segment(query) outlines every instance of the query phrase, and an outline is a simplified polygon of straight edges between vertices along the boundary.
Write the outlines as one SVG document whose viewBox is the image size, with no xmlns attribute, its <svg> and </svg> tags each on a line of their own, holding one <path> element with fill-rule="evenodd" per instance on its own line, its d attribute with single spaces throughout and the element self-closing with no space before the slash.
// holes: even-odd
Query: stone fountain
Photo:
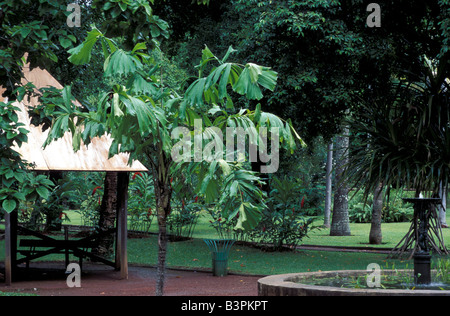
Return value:
<svg viewBox="0 0 450 316">
<path fill-rule="evenodd" d="M 412 203 L 414 208 L 414 219 L 417 220 L 414 231 L 416 238 L 416 246 L 413 251 L 412 255 L 414 259 L 414 279 L 416 284 L 425 285 L 431 284 L 431 265 L 430 244 L 434 245 L 435 243 L 429 233 L 430 225 L 431 224 L 430 220 L 435 217 L 434 215 L 436 206 L 441 203 L 441 198 L 404 198 L 403 200 L 408 203 Z"/>
<path fill-rule="evenodd" d="M 436 212 L 436 206 L 441 203 L 441 199 L 437 198 L 405 198 L 404 201 L 408 203 L 412 203 L 414 208 L 414 215 L 410 230 L 397 246 L 393 249 L 393 253 L 400 254 L 411 251 L 410 257 L 414 258 L 414 282 L 417 286 L 416 290 L 398 289 L 352 289 L 339 287 L 308 285 L 306 281 L 307 279 L 316 277 L 321 278 L 338 276 L 342 277 L 355 276 L 364 276 L 368 271 L 337 271 L 287 274 L 271 276 L 258 280 L 258 295 L 263 296 L 297 296 L 312 295 L 331 296 L 366 295 L 370 296 L 423 295 L 441 295 L 450 296 L 450 290 L 431 290 L 426 287 L 431 284 L 431 257 L 430 252 L 434 251 L 440 254 L 448 254 L 443 241 L 442 234 Z M 387 273 L 392 274 L 397 271 L 385 271 L 382 273 Z M 409 248 L 414 244 L 412 250 Z M 434 237 L 438 237 L 436 242 Z"/>
</svg>

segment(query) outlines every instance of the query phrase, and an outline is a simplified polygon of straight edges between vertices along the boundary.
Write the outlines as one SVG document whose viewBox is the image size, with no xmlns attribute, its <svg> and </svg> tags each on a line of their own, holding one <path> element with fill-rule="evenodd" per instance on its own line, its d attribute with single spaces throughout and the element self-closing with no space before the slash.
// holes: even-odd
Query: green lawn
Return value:
<svg viewBox="0 0 450 316">
<path fill-rule="evenodd" d="M 342 269 L 365 269 L 369 263 L 377 263 L 384 267 L 392 267 L 401 268 L 407 266 L 411 267 L 413 262 L 394 260 L 386 260 L 386 254 L 376 254 L 341 252 L 310 251 L 284 252 L 264 252 L 258 249 L 239 245 L 234 245 L 230 254 L 229 263 L 230 272 L 263 275 L 310 271 L 322 271 Z M 216 232 L 209 227 L 209 219 L 206 215 L 201 217 L 195 231 L 193 240 L 169 243 L 168 250 L 167 267 L 180 267 L 194 269 L 211 268 L 211 256 L 203 238 L 217 238 Z M 329 229 L 311 231 L 310 238 L 304 238 L 303 244 L 346 246 L 373 246 L 367 244 L 370 224 L 351 224 L 352 236 L 344 237 L 328 237 Z M 157 262 L 157 238 L 155 234 L 149 238 L 128 240 L 128 254 L 130 263 L 155 266 Z M 408 230 L 410 223 L 392 223 L 382 225 L 384 243 L 378 247 L 394 247 Z M 74 212 L 68 212 L 72 225 L 79 224 L 80 219 L 78 214 Z M 43 258 L 47 260 L 63 260 L 63 255 L 54 255 Z M 448 245 L 450 238 L 450 229 L 444 229 L 444 237 Z M 4 258 L 3 241 L 0 245 L 0 261 Z M 317 218 L 315 224 L 320 226 L 323 222 L 322 218 Z M 156 233 L 156 226 L 152 230 Z"/>
<path fill-rule="evenodd" d="M 234 245 L 230 253 L 229 262 L 230 271 L 241 273 L 263 275 L 299 272 L 336 270 L 345 269 L 365 269 L 369 263 L 377 263 L 381 266 L 387 266 L 392 267 L 393 263 L 397 267 L 402 267 L 409 263 L 396 260 L 386 260 L 386 255 L 382 254 L 375 254 L 340 252 L 309 251 L 287 252 L 264 252 L 258 249 L 238 245 Z M 200 268 L 211 268 L 211 256 L 205 243 L 200 238 L 187 241 L 173 243 L 169 243 L 167 263 L 168 267 L 186 267 L 191 269 Z M 129 261 L 132 263 L 156 265 L 157 259 L 157 238 L 153 237 L 148 239 L 131 239 L 128 243 L 128 249 Z"/>
<path fill-rule="evenodd" d="M 381 267 L 398 268 L 412 266 L 412 261 L 387 260 L 385 254 L 376 254 L 341 252 L 307 251 L 299 251 L 295 253 L 287 252 L 280 253 L 264 252 L 258 249 L 237 245 L 232 248 L 230 255 L 229 264 L 230 271 L 261 275 L 312 271 L 322 271 L 342 269 L 365 269 L 369 263 L 378 263 Z M 211 266 L 211 258 L 207 248 L 201 238 L 213 238 L 217 237 L 209 227 L 207 218 L 202 218 L 199 222 L 193 240 L 169 244 L 168 257 L 168 266 L 198 268 Z M 370 224 L 350 224 L 352 236 L 342 237 L 329 236 L 329 229 L 322 229 L 313 231 L 308 238 L 304 239 L 303 244 L 341 246 L 374 247 L 368 244 L 368 236 L 370 229 Z M 156 237 L 148 239 L 129 240 L 129 261 L 144 264 L 156 264 L 157 244 Z M 383 244 L 376 247 L 389 248 L 395 247 L 409 229 L 411 223 L 391 223 L 382 225 L 383 237 Z M 443 232 L 447 247 L 450 247 L 450 229 L 444 229 Z M 319 217 L 314 224 L 321 225 L 324 221 Z"/>
<path fill-rule="evenodd" d="M 370 224 L 366 223 L 360 224 L 350 223 L 351 232 L 351 236 L 341 237 L 337 236 L 329 236 L 329 229 L 324 228 L 313 230 L 308 237 L 303 240 L 302 244 L 337 246 L 367 247 L 392 248 L 396 246 L 406 233 L 410 226 L 409 222 L 403 223 L 382 223 L 383 243 L 380 245 L 368 245 Z M 200 217 L 194 232 L 194 238 L 218 238 L 217 233 L 211 228 L 209 222 L 210 216 L 204 212 Z M 66 224 L 81 225 L 81 220 L 79 214 L 73 211 L 66 212 L 70 219 Z M 450 229 L 443 229 L 444 238 L 448 247 L 450 248 Z M 317 217 L 314 223 L 315 226 L 321 226 L 323 223 L 323 217 Z M 156 222 L 154 219 L 150 231 L 156 233 L 158 230 Z M 447 221 L 450 225 L 450 213 L 448 210 L 447 215 Z"/>
</svg>

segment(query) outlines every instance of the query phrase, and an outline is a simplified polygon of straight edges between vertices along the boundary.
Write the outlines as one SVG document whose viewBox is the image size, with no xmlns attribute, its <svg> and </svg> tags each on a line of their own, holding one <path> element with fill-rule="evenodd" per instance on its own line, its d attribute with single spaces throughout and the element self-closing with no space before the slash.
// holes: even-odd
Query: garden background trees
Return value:
<svg viewBox="0 0 450 316">
<path fill-rule="evenodd" d="M 249 118 L 259 117 L 257 105 L 283 117 L 291 117 L 294 126 L 309 144 L 314 143 L 317 136 L 322 136 L 326 144 L 336 134 L 342 133 L 343 120 L 349 117 L 366 124 L 367 105 L 371 110 L 391 101 L 392 79 L 396 78 L 420 86 L 415 91 L 422 101 L 438 95 L 438 100 L 431 102 L 430 113 L 440 113 L 439 117 L 425 116 L 425 121 L 436 123 L 435 119 L 445 117 L 446 94 L 439 90 L 444 86 L 448 65 L 448 1 L 381 2 L 382 28 L 369 28 L 366 24 L 368 2 L 360 0 L 332 1 L 267 1 L 243 0 L 213 1 L 199 11 L 196 3 L 188 4 L 180 0 L 154 2 L 96 1 L 86 2 L 83 11 L 83 29 L 69 29 L 66 25 L 66 5 L 57 1 L 38 1 L 2 2 L 0 20 L 3 33 L 0 39 L 0 75 L 11 100 L 24 95 L 26 88 L 21 86 L 14 94 L 15 84 L 19 81 L 23 55 L 27 50 L 32 66 L 40 64 L 59 73 L 66 83 L 81 82 L 72 88 L 75 97 L 92 113 L 101 111 L 109 129 L 130 127 L 131 117 L 138 119 L 138 124 L 150 127 L 132 113 L 128 117 L 123 107 L 139 105 L 151 100 L 160 107 L 170 104 L 169 112 L 179 106 L 182 113 L 194 103 L 200 103 L 206 114 L 212 105 L 209 101 L 222 99 L 229 92 L 230 100 L 249 111 L 241 114 Z M 236 64 L 247 65 L 249 61 L 271 66 L 278 74 L 278 84 L 273 93 L 258 100 L 247 100 L 243 89 L 235 87 L 232 82 L 219 81 L 228 65 L 220 63 L 228 51 L 230 43 L 237 51 L 233 55 L 237 60 Z M 168 79 L 165 74 L 170 63 L 182 66 L 193 77 L 185 79 L 185 86 L 167 87 Z M 145 153 L 133 137 L 144 137 L 138 133 L 123 139 L 119 129 L 113 153 L 121 146 L 123 150 Z M 163 196 L 169 194 L 167 170 L 168 157 L 157 152 L 164 168 L 157 175 L 164 174 L 158 186 L 165 188 Z M 425 75 L 424 54 L 438 68 L 437 75 Z M 124 81 L 109 83 L 95 74 L 102 71 L 106 61 L 108 80 L 119 74 Z M 99 120 L 89 116 L 93 128 L 83 136 L 86 140 L 101 130 Z M 152 116 L 146 112 L 156 127 L 165 122 L 162 118 L 165 110 Z M 83 86 L 99 86 L 100 95 L 92 95 L 91 91 L 76 91 Z M 77 46 L 71 53 L 71 61 L 85 66 L 73 67 L 66 61 L 67 49 Z M 199 76 L 197 65 L 204 66 L 204 74 L 216 70 L 217 77 Z M 353 124 L 350 132 L 353 139 L 366 130 Z M 84 54 L 83 49 L 97 41 L 105 45 Z M 212 115 L 227 117 L 228 103 L 224 113 L 214 107 Z M 187 86 L 191 88 L 191 102 L 183 103 Z M 76 42 L 87 30 L 90 34 L 82 46 Z M 158 54 L 167 68 L 155 67 Z M 7 200 L 5 207 L 12 208 L 11 194 L 2 196 Z M 213 91 L 218 86 L 223 88 L 223 83 L 230 84 L 229 90 Z M 189 110 L 184 117 L 173 118 L 177 123 L 189 118 Z M 15 121 L 10 109 L 7 114 L 6 122 Z M 86 21 L 95 21 L 98 28 L 91 29 Z M 80 74 L 83 79 L 71 79 L 70 73 Z M 204 192 L 214 187 L 205 181 Z M 139 70 L 132 77 L 124 78 L 135 70 Z M 367 188 L 373 193 L 378 185 Z M 150 93 L 152 98 L 138 99 Z M 162 38 L 161 53 L 157 48 Z M 77 109 L 67 108 L 72 115 Z M 7 176 L 4 185 L 10 185 Z M 246 67 L 251 73 L 254 68 Z M 7 133 L 6 138 L 15 136 Z"/>
<path fill-rule="evenodd" d="M 172 40 L 166 44 L 175 59 L 182 64 L 195 59 L 190 53 L 192 47 L 197 47 L 206 43 L 216 51 L 224 50 L 223 42 L 232 43 L 242 59 L 248 58 L 272 65 L 280 75 L 279 83 L 273 95 L 263 100 L 264 105 L 275 113 L 292 117 L 294 125 L 309 144 L 319 134 L 327 140 L 342 132 L 341 127 L 347 111 L 357 117 L 366 110 L 360 106 L 359 99 L 372 100 L 372 94 L 390 90 L 391 79 L 401 77 L 411 79 L 417 76 L 423 66 L 421 59 L 424 54 L 432 59 L 446 51 L 448 42 L 448 1 L 379 1 L 381 8 L 381 27 L 369 28 L 366 23 L 369 13 L 366 8 L 370 1 L 356 0 L 332 1 L 281 1 L 232 0 L 210 6 L 200 13 L 194 14 L 195 18 L 181 22 L 183 15 L 180 11 L 181 2 L 176 0 L 169 3 L 163 3 L 155 8 L 158 12 L 169 12 L 168 19 L 178 20 L 182 28 L 174 27 Z M 183 11 L 191 13 L 192 7 L 187 6 Z M 350 131 L 353 136 L 358 131 Z"/>
</svg>

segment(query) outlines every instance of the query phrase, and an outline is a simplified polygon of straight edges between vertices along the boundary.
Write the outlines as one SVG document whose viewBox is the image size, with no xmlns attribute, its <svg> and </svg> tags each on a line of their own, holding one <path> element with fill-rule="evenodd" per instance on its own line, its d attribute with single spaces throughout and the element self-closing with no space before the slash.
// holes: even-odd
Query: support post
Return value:
<svg viewBox="0 0 450 316">
<path fill-rule="evenodd" d="M 122 279 L 128 279 L 128 270 L 127 247 L 127 237 L 128 233 L 127 224 L 127 214 L 128 196 L 129 174 L 128 172 L 121 172 L 118 174 L 117 189 L 117 224 L 116 257 L 116 268 L 120 269 Z"/>
<path fill-rule="evenodd" d="M 12 267 L 11 240 L 11 216 L 9 213 L 5 212 L 5 282 L 6 286 L 11 286 L 12 282 Z"/>
<path fill-rule="evenodd" d="M 5 212 L 5 282 L 6 286 L 11 286 L 12 282 L 13 275 L 13 271 L 16 263 L 17 243 L 17 212 L 9 213 Z"/>
</svg>

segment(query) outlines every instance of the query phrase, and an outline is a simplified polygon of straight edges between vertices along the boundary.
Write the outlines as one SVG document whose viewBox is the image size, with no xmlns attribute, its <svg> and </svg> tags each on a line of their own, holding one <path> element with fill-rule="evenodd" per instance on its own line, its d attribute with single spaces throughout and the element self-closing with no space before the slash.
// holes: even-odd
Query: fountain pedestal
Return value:
<svg viewBox="0 0 450 316">
<path fill-rule="evenodd" d="M 424 285 L 431 284 L 431 257 L 432 256 L 427 253 L 423 252 L 419 252 L 419 253 L 414 254 L 414 280 L 416 284 Z"/>
<path fill-rule="evenodd" d="M 414 208 L 414 215 L 417 220 L 416 234 L 417 238 L 416 242 L 417 242 L 413 256 L 414 260 L 414 275 L 415 283 L 418 284 L 426 285 L 431 283 L 431 258 L 429 246 L 429 237 L 428 233 L 430 225 L 430 220 L 433 214 L 434 208 L 437 204 L 441 203 L 441 199 L 437 198 L 405 198 L 404 201 L 408 203 L 412 203 Z"/>
</svg>

